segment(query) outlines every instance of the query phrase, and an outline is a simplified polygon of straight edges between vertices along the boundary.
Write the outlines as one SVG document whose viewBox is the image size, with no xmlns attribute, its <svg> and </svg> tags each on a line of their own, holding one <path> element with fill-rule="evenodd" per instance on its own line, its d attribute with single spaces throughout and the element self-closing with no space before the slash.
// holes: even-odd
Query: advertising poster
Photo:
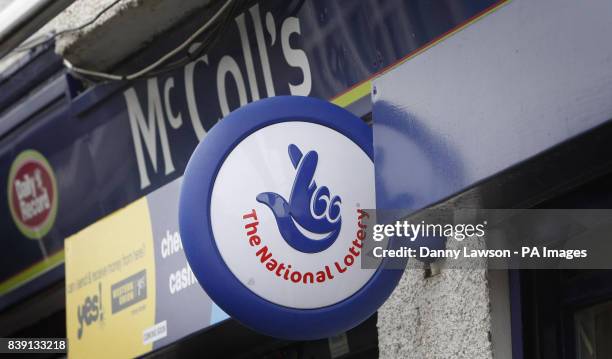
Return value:
<svg viewBox="0 0 612 359">
<path fill-rule="evenodd" d="M 71 357 L 134 357 L 164 346 L 184 336 L 227 318 L 200 287 L 185 257 L 178 229 L 178 194 L 181 178 L 117 211 L 74 235 L 66 240 L 66 308 L 67 332 Z"/>
</svg>

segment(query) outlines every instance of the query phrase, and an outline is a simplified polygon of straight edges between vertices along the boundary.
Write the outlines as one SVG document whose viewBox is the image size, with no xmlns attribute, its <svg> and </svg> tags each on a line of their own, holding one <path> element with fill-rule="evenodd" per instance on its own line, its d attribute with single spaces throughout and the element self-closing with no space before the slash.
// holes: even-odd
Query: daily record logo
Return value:
<svg viewBox="0 0 612 359">
<path fill-rule="evenodd" d="M 23 235 L 31 239 L 42 239 L 50 230 L 54 224 L 58 206 L 58 194 L 57 185 L 53 169 L 45 157 L 36 150 L 25 150 L 18 155 L 11 166 L 8 179 L 8 204 L 14 222 Z"/>
<path fill-rule="evenodd" d="M 257 197 L 258 202 L 266 204 L 274 214 L 279 230 L 285 241 L 295 249 L 307 253 L 315 253 L 326 249 L 332 245 L 338 236 L 342 224 L 340 212 L 341 198 L 330 194 L 330 190 L 325 186 L 317 186 L 314 177 L 318 161 L 318 152 L 310 151 L 304 156 L 296 145 L 292 144 L 288 148 L 289 157 L 293 166 L 296 170 L 296 175 L 288 202 L 280 195 L 274 192 L 261 193 Z"/>
<path fill-rule="evenodd" d="M 188 261 L 199 282 L 211 298 L 227 313 L 244 324 L 268 335 L 291 339 L 313 339 L 327 337 L 349 329 L 371 316 L 386 299 L 401 277 L 401 272 L 361 268 L 362 249 L 369 223 L 374 223 L 366 209 L 375 208 L 374 171 L 371 129 L 360 119 L 343 109 L 326 102 L 310 98 L 284 96 L 257 101 L 233 112 L 217 124 L 197 147 L 188 164 L 183 181 L 179 210 L 181 236 Z"/>
</svg>

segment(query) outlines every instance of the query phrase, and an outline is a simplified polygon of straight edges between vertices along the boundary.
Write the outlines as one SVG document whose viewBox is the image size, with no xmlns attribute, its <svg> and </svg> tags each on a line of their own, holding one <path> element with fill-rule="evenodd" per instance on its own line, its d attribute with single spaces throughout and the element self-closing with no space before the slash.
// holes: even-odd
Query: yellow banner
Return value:
<svg viewBox="0 0 612 359">
<path fill-rule="evenodd" d="M 144 332 L 155 325 L 155 267 L 153 239 L 146 198 L 143 198 L 118 211 L 69 238 L 65 241 L 66 261 L 66 288 L 67 336 L 69 344 L 69 357 L 74 358 L 113 358 L 138 356 L 151 350 L 152 343 L 145 344 Z"/>
</svg>

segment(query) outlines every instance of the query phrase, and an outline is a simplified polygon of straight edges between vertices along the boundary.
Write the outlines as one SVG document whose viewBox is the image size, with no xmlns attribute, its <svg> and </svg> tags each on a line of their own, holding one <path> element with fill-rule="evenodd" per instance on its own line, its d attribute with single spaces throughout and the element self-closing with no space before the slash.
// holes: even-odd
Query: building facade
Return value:
<svg viewBox="0 0 612 359">
<path fill-rule="evenodd" d="M 279 95 L 311 96 L 330 101 L 361 117 L 374 131 L 377 209 L 403 209 L 407 215 L 441 203 L 493 208 L 607 208 L 609 200 L 609 101 L 612 49 L 606 45 L 610 6 L 603 1 L 584 6 L 567 1 L 319 1 L 182 1 L 100 1 L 78 0 L 34 36 L 34 44 L 5 58 L 0 65 L 0 188 L 9 188 L 1 207 L 0 225 L 7 250 L 0 253 L 0 327 L 2 336 L 68 336 L 74 357 L 114 354 L 121 357 L 199 355 L 242 357 L 325 357 L 504 358 L 605 358 L 605 324 L 590 332 L 580 320 L 591 310 L 608 319 L 606 302 L 610 297 L 606 271 L 539 271 L 446 268 L 444 263 L 410 262 L 398 287 L 377 314 L 349 332 L 321 341 L 289 342 L 256 334 L 227 316 L 199 287 L 184 256 L 178 229 L 178 192 L 190 154 L 218 120 L 247 103 Z M 124 307 L 115 305 L 114 290 L 129 282 L 144 284 L 148 291 Z M 40 184 L 28 198 L 26 178 Z M 129 327 L 121 340 L 111 328 Z M 41 37 L 50 30 L 64 33 L 56 38 Z"/>
</svg>

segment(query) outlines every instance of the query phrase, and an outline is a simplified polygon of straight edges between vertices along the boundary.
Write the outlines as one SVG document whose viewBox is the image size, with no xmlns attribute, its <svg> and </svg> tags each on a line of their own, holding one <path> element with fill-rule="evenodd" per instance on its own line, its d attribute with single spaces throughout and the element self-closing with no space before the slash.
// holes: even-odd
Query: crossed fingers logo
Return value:
<svg viewBox="0 0 612 359">
<path fill-rule="evenodd" d="M 272 192 L 262 192 L 257 197 L 257 201 L 268 206 L 274 215 L 281 235 L 290 246 L 299 251 L 306 253 L 315 253 L 320 252 L 330 247 L 339 235 L 342 223 L 340 211 L 341 201 L 340 196 L 332 196 L 327 186 L 317 186 L 314 180 L 314 176 L 318 162 L 318 155 L 316 151 L 309 151 L 304 156 L 296 145 L 290 143 L 288 147 L 289 157 L 296 171 L 296 175 L 290 195 L 289 202 L 279 194 Z"/>
</svg>

